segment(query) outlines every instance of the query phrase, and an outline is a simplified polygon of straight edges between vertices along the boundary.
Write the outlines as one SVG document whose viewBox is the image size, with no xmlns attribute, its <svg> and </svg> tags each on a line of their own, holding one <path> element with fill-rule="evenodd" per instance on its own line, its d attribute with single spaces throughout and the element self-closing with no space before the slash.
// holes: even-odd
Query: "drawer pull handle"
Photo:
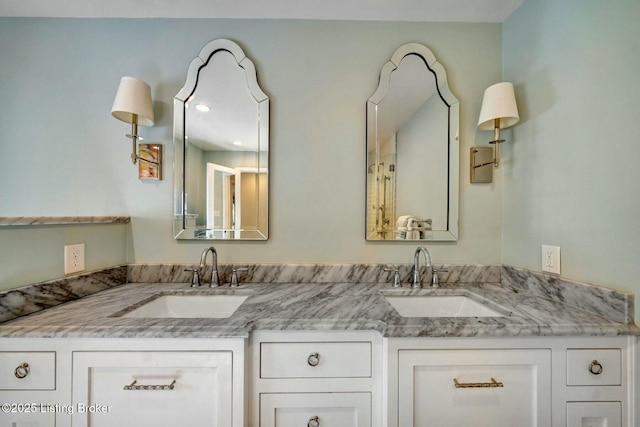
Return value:
<svg viewBox="0 0 640 427">
<path fill-rule="evenodd" d="M 598 375 L 602 374 L 603 370 L 603 366 L 597 360 L 593 360 L 590 365 L 589 368 L 590 373 L 595 374 L 593 375 Z"/>
<path fill-rule="evenodd" d="M 166 385 L 137 385 L 137 380 L 135 380 L 129 385 L 125 385 L 122 390 L 172 390 L 175 388 L 176 380 L 174 379 L 170 384 Z"/>
<path fill-rule="evenodd" d="M 308 357 L 307 361 L 308 365 L 309 365 L 313 367 L 317 366 L 320 362 L 320 357 L 319 353 L 311 353 Z"/>
<path fill-rule="evenodd" d="M 307 424 L 307 427 L 319 427 L 320 425 L 319 417 L 318 416 L 314 416 L 310 418 Z"/>
<path fill-rule="evenodd" d="M 28 364 L 28 363 L 25 362 L 23 363 L 17 367 L 15 369 L 14 373 L 16 378 L 21 379 L 27 377 L 30 372 L 30 368 Z"/>
<path fill-rule="evenodd" d="M 491 382 L 483 383 L 460 383 L 457 379 L 453 379 L 456 388 L 499 388 L 504 387 L 503 382 L 496 382 L 495 378 L 491 378 Z"/>
</svg>

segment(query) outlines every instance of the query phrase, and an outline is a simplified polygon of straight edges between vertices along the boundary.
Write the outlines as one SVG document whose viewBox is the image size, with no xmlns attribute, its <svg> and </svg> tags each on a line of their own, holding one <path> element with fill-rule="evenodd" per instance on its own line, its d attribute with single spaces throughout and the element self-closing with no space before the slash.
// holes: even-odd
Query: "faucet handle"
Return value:
<svg viewBox="0 0 640 427">
<path fill-rule="evenodd" d="M 449 270 L 443 266 L 439 268 L 432 268 L 431 287 L 439 287 L 439 283 L 438 272 L 448 272 Z"/>
<path fill-rule="evenodd" d="M 230 287 L 239 287 L 240 283 L 239 284 L 237 272 L 240 271 L 248 271 L 248 267 L 235 267 L 237 268 L 232 268 L 232 275 L 231 280 Z"/>
<path fill-rule="evenodd" d="M 393 265 L 395 266 L 388 266 L 384 268 L 384 271 L 388 272 L 392 272 L 394 273 L 392 287 L 395 288 L 401 287 L 399 270 L 398 266 Z"/>
<path fill-rule="evenodd" d="M 192 272 L 191 285 L 189 286 L 194 287 L 198 287 L 201 285 L 199 269 L 197 268 L 189 268 L 183 270 Z"/>
</svg>

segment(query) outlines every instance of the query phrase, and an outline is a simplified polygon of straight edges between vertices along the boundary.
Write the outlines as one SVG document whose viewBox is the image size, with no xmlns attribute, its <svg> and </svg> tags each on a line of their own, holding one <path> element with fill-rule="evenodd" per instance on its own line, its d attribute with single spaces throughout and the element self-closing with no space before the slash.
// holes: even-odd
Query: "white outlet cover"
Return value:
<svg viewBox="0 0 640 427">
<path fill-rule="evenodd" d="M 560 247 L 556 246 L 542 245 L 542 258 L 541 267 L 543 272 L 561 275 L 560 260 Z"/>
<path fill-rule="evenodd" d="M 84 271 L 85 267 L 85 244 L 75 244 L 73 245 L 65 245 L 64 250 L 64 273 L 65 275 L 74 273 Z"/>
</svg>

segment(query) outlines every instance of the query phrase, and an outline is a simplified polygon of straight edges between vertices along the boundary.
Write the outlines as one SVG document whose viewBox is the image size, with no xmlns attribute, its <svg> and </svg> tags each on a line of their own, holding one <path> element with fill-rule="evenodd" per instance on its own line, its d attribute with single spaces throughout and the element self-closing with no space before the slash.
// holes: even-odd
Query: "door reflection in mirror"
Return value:
<svg viewBox="0 0 640 427">
<path fill-rule="evenodd" d="M 268 192 L 269 100 L 258 85 L 254 65 L 233 41 L 221 39 L 210 42 L 191 63 L 185 85 L 175 98 L 174 105 L 175 181 L 175 237 L 179 239 L 240 239 L 263 240 L 268 238 Z"/>
<path fill-rule="evenodd" d="M 459 148 L 457 139 L 459 115 L 459 103 L 449 90 L 445 72 L 431 51 L 423 45 L 412 43 L 400 47 L 382 69 L 379 86 L 367 103 L 367 190 L 366 239 L 371 240 L 457 240 L 458 184 L 458 164 Z"/>
</svg>

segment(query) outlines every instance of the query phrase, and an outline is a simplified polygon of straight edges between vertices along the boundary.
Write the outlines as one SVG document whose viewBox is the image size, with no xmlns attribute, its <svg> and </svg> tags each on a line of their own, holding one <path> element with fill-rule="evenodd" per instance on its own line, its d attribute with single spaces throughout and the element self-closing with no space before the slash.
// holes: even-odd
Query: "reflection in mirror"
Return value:
<svg viewBox="0 0 640 427">
<path fill-rule="evenodd" d="M 174 99 L 174 142 L 175 148 L 174 171 L 174 230 L 176 239 L 235 239 L 266 240 L 268 236 L 268 199 L 269 99 L 259 87 L 254 66 L 238 45 L 231 41 L 220 39 L 208 43 L 190 65 L 185 85 Z"/>
<path fill-rule="evenodd" d="M 367 102 L 367 175 L 366 240 L 411 240 L 456 241 L 458 232 L 458 181 L 459 159 L 458 129 L 459 125 L 459 102 L 449 89 L 445 71 L 428 48 L 415 42 L 400 47 L 382 69 L 378 88 Z"/>
</svg>

